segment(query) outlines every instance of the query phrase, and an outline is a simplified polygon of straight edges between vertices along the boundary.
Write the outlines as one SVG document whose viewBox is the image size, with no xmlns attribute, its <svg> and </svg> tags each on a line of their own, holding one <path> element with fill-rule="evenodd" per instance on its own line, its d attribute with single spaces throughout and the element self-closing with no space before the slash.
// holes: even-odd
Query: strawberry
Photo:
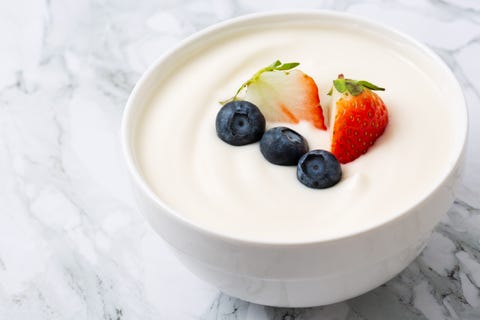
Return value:
<svg viewBox="0 0 480 320">
<path fill-rule="evenodd" d="M 289 63 L 282 63 L 278 60 L 270 65 L 260 70 L 241 86 L 233 98 L 227 101 L 238 99 L 238 95 L 246 88 L 244 99 L 258 106 L 267 121 L 274 122 L 278 122 L 297 123 L 303 120 L 311 122 L 318 129 L 326 130 L 323 113 L 320 103 L 317 86 L 314 80 L 309 76 L 299 70 L 291 70 L 300 64 L 295 62 Z"/>
<path fill-rule="evenodd" d="M 383 91 L 384 89 L 363 80 L 358 81 L 344 78 L 343 75 L 339 75 L 338 79 L 334 81 L 334 87 L 337 95 L 341 95 L 338 99 L 334 100 L 332 117 L 333 121 L 333 129 L 331 151 L 343 165 L 354 160 L 366 152 L 383 133 L 388 123 L 388 113 L 385 105 L 381 98 L 371 90 L 378 90 Z M 330 95 L 334 89 L 332 88 Z"/>
</svg>

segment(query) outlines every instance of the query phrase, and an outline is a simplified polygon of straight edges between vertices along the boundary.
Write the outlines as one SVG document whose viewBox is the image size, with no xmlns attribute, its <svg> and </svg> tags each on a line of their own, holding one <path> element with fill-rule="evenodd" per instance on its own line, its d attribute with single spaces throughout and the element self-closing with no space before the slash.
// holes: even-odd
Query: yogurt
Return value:
<svg viewBox="0 0 480 320">
<path fill-rule="evenodd" d="M 135 137 L 136 162 L 149 186 L 167 206 L 197 225 L 236 238 L 267 242 L 293 242 L 329 239 L 354 233 L 374 225 L 411 207 L 428 194 L 455 160 L 453 149 L 454 115 L 449 108 L 447 93 L 435 80 L 433 75 L 427 73 L 417 66 L 423 58 L 416 52 L 377 34 L 352 28 L 296 25 L 240 31 L 229 39 L 219 39 L 206 49 L 192 53 L 191 57 L 164 81 L 158 83 L 158 87 L 148 101 L 137 126 Z M 330 189 L 316 190 L 307 188 L 296 179 L 296 167 L 276 166 L 265 160 L 260 152 L 258 143 L 240 147 L 228 145 L 216 136 L 215 118 L 220 106 L 219 101 L 231 97 L 240 85 L 259 69 L 277 59 L 285 62 L 296 61 L 301 63 L 298 68 L 314 78 L 319 88 L 321 103 L 328 118 L 330 99 L 326 94 L 340 72 L 349 78 L 367 80 L 387 89 L 380 94 L 389 111 L 389 126 L 367 153 L 354 161 L 342 166 L 343 179 Z M 330 133 L 313 128 L 309 123 L 291 124 L 268 123 L 267 127 L 285 125 L 301 133 L 308 141 L 311 149 L 330 149 Z"/>
</svg>

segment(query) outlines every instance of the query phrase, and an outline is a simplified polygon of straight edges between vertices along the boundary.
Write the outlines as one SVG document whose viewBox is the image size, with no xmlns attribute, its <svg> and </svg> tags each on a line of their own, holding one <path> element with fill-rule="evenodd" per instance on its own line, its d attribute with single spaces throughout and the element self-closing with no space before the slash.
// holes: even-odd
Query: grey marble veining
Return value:
<svg viewBox="0 0 480 320">
<path fill-rule="evenodd" d="M 172 1 L 29 1 L 0 1 L 0 319 L 180 319 L 223 320 L 398 319 L 480 319 L 480 3 L 474 0 L 390 1 L 238 0 Z M 304 309 L 288 309 L 259 306 L 226 296 L 190 274 L 173 256 L 136 210 L 132 199 L 120 150 L 118 132 L 125 102 L 138 77 L 157 57 L 190 34 L 216 22 L 247 13 L 277 9 L 303 9 L 341 10 L 365 16 L 399 29 L 425 43 L 440 55 L 452 69 L 463 87 L 470 114 L 470 128 L 465 175 L 457 200 L 430 238 L 428 245 L 419 258 L 398 276 L 384 285 L 362 296 L 330 306 Z"/>
</svg>

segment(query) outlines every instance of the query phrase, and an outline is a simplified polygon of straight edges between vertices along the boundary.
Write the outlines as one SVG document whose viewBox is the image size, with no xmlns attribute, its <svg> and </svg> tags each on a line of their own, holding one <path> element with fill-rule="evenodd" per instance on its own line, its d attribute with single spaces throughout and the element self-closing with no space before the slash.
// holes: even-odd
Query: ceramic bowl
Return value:
<svg viewBox="0 0 480 320">
<path fill-rule="evenodd" d="M 362 18 L 342 13 L 325 11 L 263 13 L 241 17 L 212 26 L 190 37 L 155 62 L 139 80 L 128 101 L 123 118 L 122 139 L 124 153 L 140 209 L 152 226 L 174 250 L 181 262 L 195 274 L 230 295 L 259 304 L 288 307 L 303 307 L 330 304 L 362 294 L 388 281 L 411 263 L 424 247 L 432 230 L 454 201 L 455 186 L 459 179 L 463 156 L 467 129 L 467 118 L 465 102 L 459 84 L 445 63 L 428 48 L 404 34 Z M 133 138 L 139 117 L 148 99 L 156 88 L 156 83 L 177 66 L 179 59 L 193 50 L 208 46 L 215 37 L 227 36 L 248 25 L 253 31 L 255 26 L 272 26 L 296 23 L 309 24 L 319 21 L 325 25 L 340 24 L 354 32 L 358 28 L 371 31 L 388 38 L 399 47 L 410 47 L 425 57 L 427 62 L 417 65 L 425 70 L 445 88 L 449 90 L 452 112 L 456 112 L 459 120 L 456 129 L 458 138 L 454 145 L 456 161 L 444 172 L 437 186 L 425 197 L 419 199 L 415 206 L 389 219 L 360 232 L 326 241 L 299 243 L 263 243 L 234 238 L 222 233 L 204 229 L 167 207 L 146 183 L 141 174 L 135 159 Z"/>
</svg>

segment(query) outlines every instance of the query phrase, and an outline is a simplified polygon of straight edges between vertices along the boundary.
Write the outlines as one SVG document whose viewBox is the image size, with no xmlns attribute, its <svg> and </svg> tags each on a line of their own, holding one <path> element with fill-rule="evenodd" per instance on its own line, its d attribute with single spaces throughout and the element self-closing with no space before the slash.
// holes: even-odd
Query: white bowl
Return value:
<svg viewBox="0 0 480 320">
<path fill-rule="evenodd" d="M 375 288 L 393 277 L 408 265 L 422 250 L 435 225 L 453 202 L 455 185 L 459 179 L 463 156 L 467 129 L 467 118 L 465 102 L 460 87 L 451 72 L 441 59 L 426 47 L 413 39 L 400 33 L 362 18 L 341 13 L 324 11 L 310 11 L 308 12 L 270 13 L 249 15 L 221 23 L 197 33 L 163 56 L 150 67 L 137 84 L 128 101 L 123 119 L 122 138 L 124 152 L 140 208 L 155 230 L 171 245 L 181 261 L 195 274 L 214 285 L 229 295 L 260 304 L 289 307 L 303 307 L 329 304 L 356 296 Z M 452 112 L 458 113 L 458 140 L 454 150 L 456 161 L 443 175 L 435 189 L 426 197 L 420 199 L 414 207 L 372 227 L 350 235 L 324 241 L 300 243 L 271 243 L 255 242 L 230 237 L 219 232 L 203 229 L 170 209 L 154 194 L 141 175 L 135 159 L 133 144 L 133 135 L 140 115 L 157 82 L 170 70 L 175 70 L 177 59 L 192 50 L 208 46 L 211 39 L 234 32 L 241 27 L 299 21 L 306 24 L 320 19 L 325 23 L 341 24 L 351 28 L 368 29 L 389 38 L 400 46 L 411 46 L 428 58 L 429 63 L 420 67 L 425 68 L 447 87 L 452 98 Z"/>
</svg>

